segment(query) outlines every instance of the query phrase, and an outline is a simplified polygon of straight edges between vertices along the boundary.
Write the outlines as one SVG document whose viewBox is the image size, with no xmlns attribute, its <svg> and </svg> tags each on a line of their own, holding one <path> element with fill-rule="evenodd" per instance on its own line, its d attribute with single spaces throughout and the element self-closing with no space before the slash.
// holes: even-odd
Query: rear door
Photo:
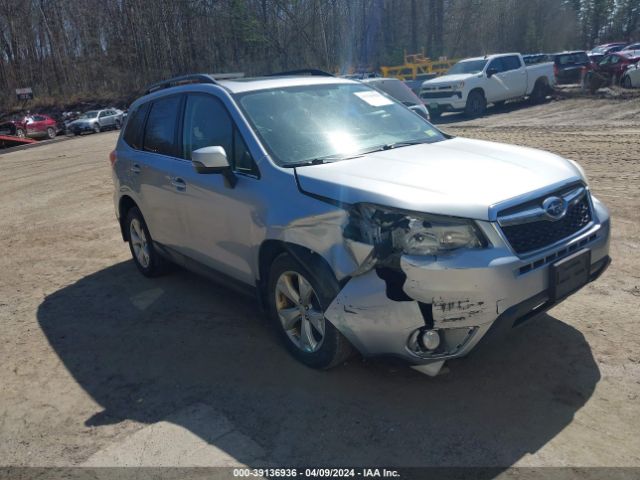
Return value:
<svg viewBox="0 0 640 480">
<path fill-rule="evenodd" d="M 139 204 L 152 237 L 156 241 L 169 246 L 177 245 L 181 236 L 180 232 L 182 228 L 176 207 L 177 197 L 184 190 L 176 179 L 181 161 L 178 154 L 178 127 L 184 95 L 177 94 L 156 99 L 149 104 L 145 127 L 139 140 L 139 149 L 131 153 L 130 166 L 132 186 L 139 199 Z"/>
<path fill-rule="evenodd" d="M 506 87 L 507 99 L 517 98 L 525 95 L 527 88 L 527 71 L 525 66 L 518 55 L 509 55 L 504 57 L 503 58 L 503 64 L 504 72 L 500 74 Z"/>
</svg>

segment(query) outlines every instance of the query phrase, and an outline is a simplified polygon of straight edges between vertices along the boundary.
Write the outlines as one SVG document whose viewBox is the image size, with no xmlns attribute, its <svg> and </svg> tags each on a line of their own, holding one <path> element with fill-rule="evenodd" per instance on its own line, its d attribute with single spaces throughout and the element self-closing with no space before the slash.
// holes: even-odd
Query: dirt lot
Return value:
<svg viewBox="0 0 640 480">
<path fill-rule="evenodd" d="M 116 133 L 104 133 L 0 155 L 0 433 L 0 465 L 233 464 L 377 465 L 594 466 L 640 466 L 640 255 L 640 98 L 621 101 L 577 99 L 560 101 L 533 108 L 510 107 L 474 122 L 459 122 L 459 117 L 443 117 L 443 127 L 451 133 L 548 149 L 578 161 L 586 168 L 594 193 L 609 205 L 613 214 L 612 268 L 597 281 L 542 317 L 513 332 L 511 340 L 479 358 L 450 362 L 449 373 L 431 379 L 387 360 L 358 360 L 329 372 L 312 371 L 294 362 L 280 347 L 253 302 L 183 270 L 157 280 L 145 280 L 134 268 L 114 218 L 108 153 L 115 143 Z"/>
</svg>

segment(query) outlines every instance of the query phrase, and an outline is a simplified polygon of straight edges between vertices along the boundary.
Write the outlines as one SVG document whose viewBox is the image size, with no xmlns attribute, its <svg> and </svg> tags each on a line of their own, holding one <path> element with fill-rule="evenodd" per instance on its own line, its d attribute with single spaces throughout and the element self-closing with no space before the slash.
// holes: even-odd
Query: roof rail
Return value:
<svg viewBox="0 0 640 480">
<path fill-rule="evenodd" d="M 190 74 L 176 77 L 161 81 L 151 85 L 145 90 L 145 95 L 164 89 L 180 85 L 196 83 L 217 84 L 217 80 L 240 78 L 244 77 L 244 73 L 238 72 L 239 73 L 202 74 L 204 73 L 196 74 Z"/>
<path fill-rule="evenodd" d="M 282 72 L 274 73 L 265 75 L 269 77 L 274 76 L 287 76 L 302 75 L 319 76 L 323 76 L 334 77 L 334 75 L 328 72 L 317 69 L 300 69 L 298 70 L 294 70 Z"/>
</svg>

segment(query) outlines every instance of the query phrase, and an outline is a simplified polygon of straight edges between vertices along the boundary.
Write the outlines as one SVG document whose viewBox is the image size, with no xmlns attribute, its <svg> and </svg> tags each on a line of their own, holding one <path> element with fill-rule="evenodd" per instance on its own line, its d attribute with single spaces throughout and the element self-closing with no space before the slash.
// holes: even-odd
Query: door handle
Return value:
<svg viewBox="0 0 640 480">
<path fill-rule="evenodd" d="M 141 169 L 140 165 L 136 163 L 135 163 L 131 166 L 130 170 L 132 173 L 139 174 L 141 170 Z"/>
<path fill-rule="evenodd" d="M 186 182 L 182 179 L 178 177 L 173 177 L 170 182 L 172 186 L 173 186 L 179 191 L 185 191 L 186 189 Z"/>
</svg>

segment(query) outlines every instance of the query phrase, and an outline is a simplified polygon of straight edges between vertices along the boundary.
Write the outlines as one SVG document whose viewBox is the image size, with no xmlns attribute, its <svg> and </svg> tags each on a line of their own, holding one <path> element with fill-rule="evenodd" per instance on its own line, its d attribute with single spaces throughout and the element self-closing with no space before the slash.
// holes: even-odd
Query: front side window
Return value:
<svg viewBox="0 0 640 480">
<path fill-rule="evenodd" d="M 363 84 L 328 84 L 288 87 L 248 92 L 238 96 L 240 105 L 254 129 L 272 155 L 275 162 L 283 166 L 323 159 L 338 160 L 377 149 L 392 148 L 398 145 L 410 143 L 430 143 L 446 139 L 444 135 L 429 123 L 397 102 L 364 85 Z"/>
<path fill-rule="evenodd" d="M 509 56 L 503 58 L 503 61 L 505 65 L 505 71 L 516 70 L 520 68 L 521 66 L 520 59 L 516 56 Z"/>
<path fill-rule="evenodd" d="M 498 58 L 494 58 L 489 65 L 488 69 L 494 69 L 496 73 L 500 73 L 505 71 L 506 70 L 503 59 L 502 57 Z"/>
<path fill-rule="evenodd" d="M 247 146 L 229 114 L 223 104 L 216 98 L 210 95 L 200 94 L 188 95 L 185 107 L 182 148 L 182 158 L 191 159 L 191 153 L 195 150 L 210 146 L 222 146 L 226 153 L 230 166 L 236 171 L 248 173 L 256 173 L 257 169 Z"/>
<path fill-rule="evenodd" d="M 144 150 L 155 153 L 171 156 L 176 156 L 175 140 L 176 130 L 181 98 L 180 96 L 175 95 L 168 97 L 160 98 L 152 103 L 145 130 L 143 146 Z"/>
</svg>

